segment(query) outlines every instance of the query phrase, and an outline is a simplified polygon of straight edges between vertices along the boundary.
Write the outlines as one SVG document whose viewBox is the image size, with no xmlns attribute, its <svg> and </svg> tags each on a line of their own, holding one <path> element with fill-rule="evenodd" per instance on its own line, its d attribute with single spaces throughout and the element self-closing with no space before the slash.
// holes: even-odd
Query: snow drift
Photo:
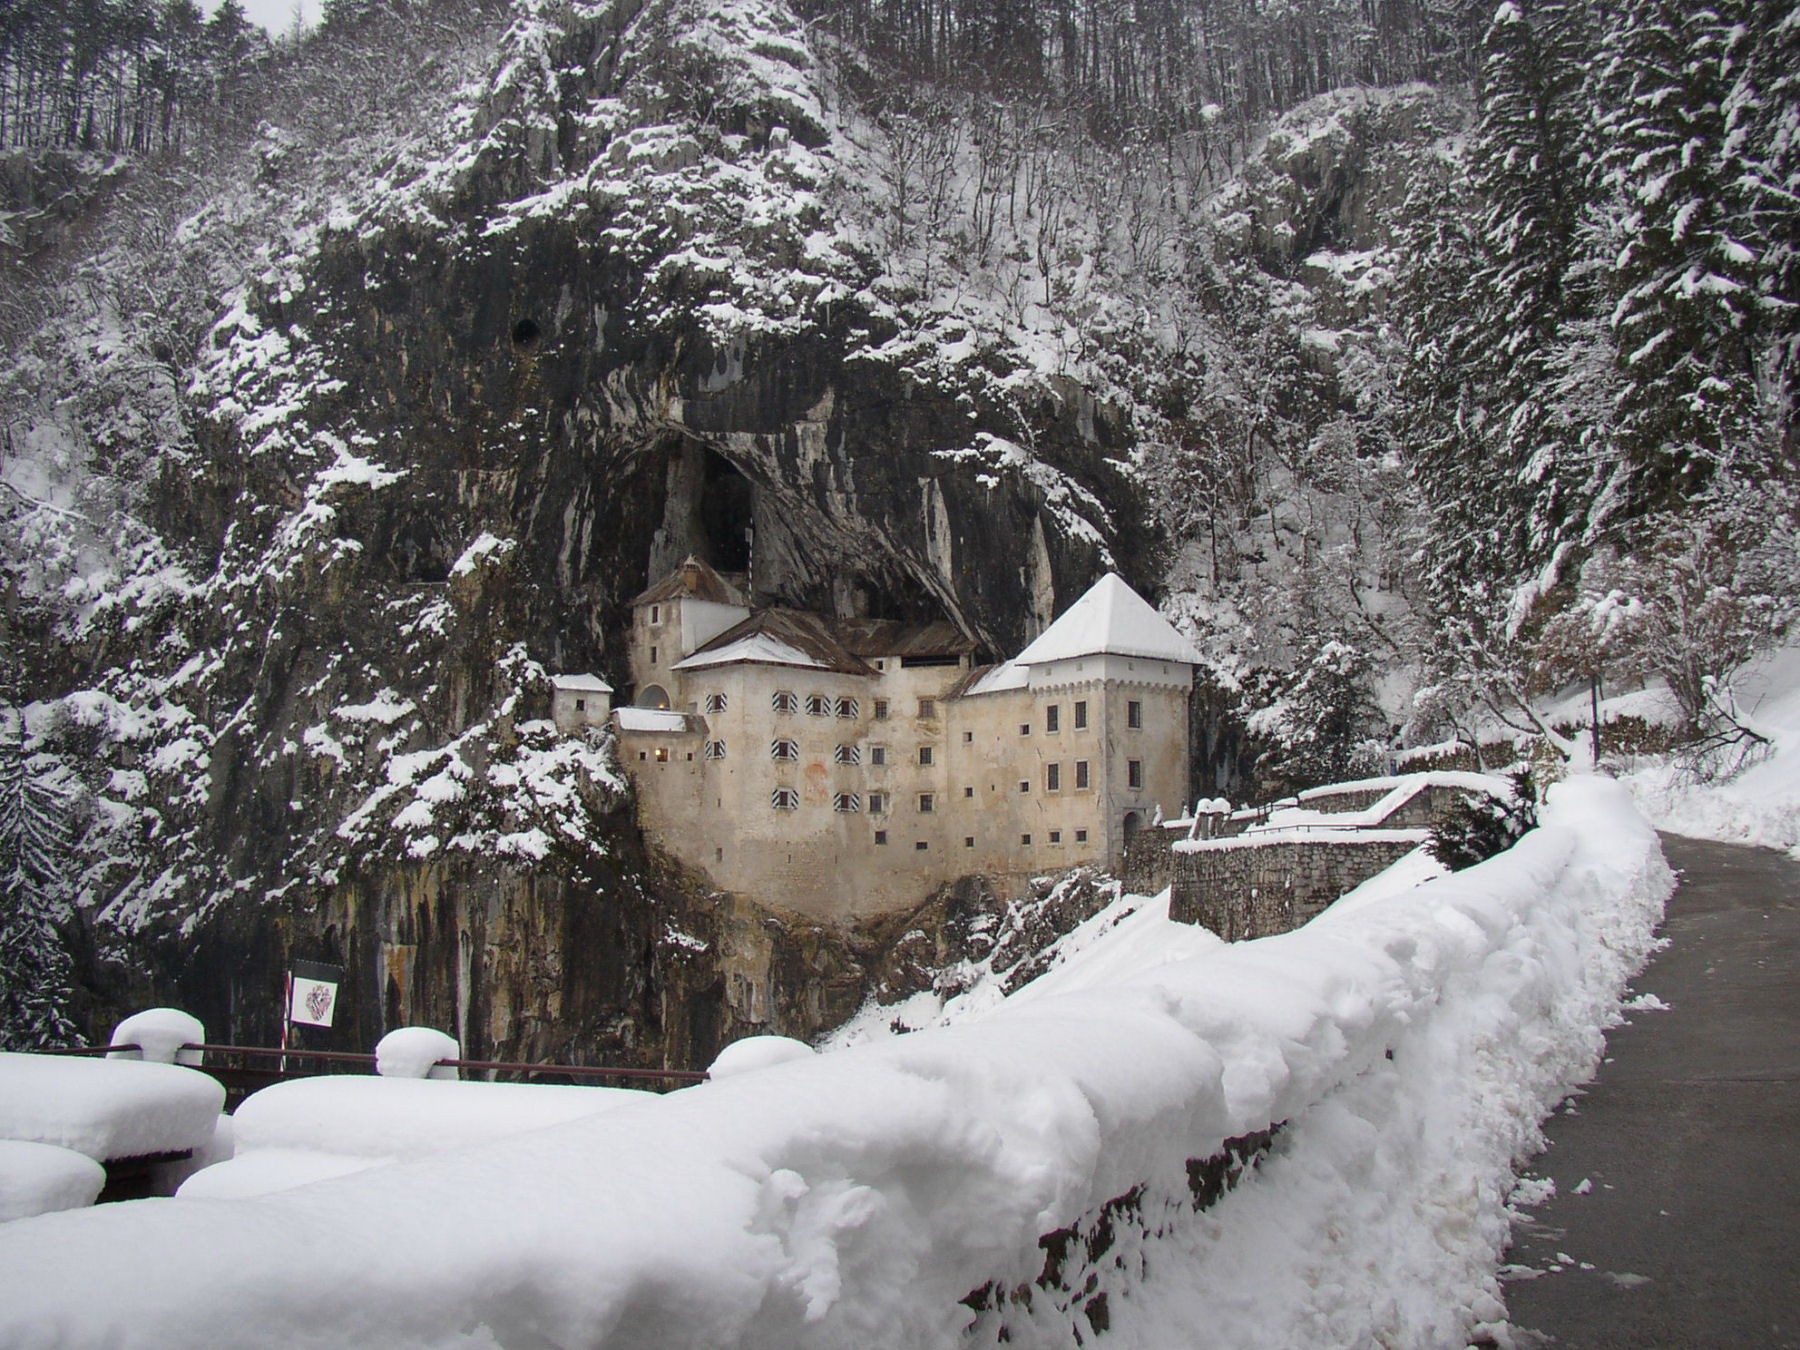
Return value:
<svg viewBox="0 0 1800 1350">
<path fill-rule="evenodd" d="M 1398 895 L 1374 896 L 1284 936 L 1215 949 L 1083 991 L 1010 1001 L 977 1021 L 779 1064 L 541 1131 L 255 1199 L 151 1202 L 25 1220 L 0 1232 L 0 1343 L 18 1345 L 939 1347 L 967 1343 L 1072 1344 L 1108 1322 L 1113 1345 L 1445 1345 L 1499 1311 L 1494 1282 L 1513 1158 L 1533 1145 L 1540 1117 L 1593 1068 L 1627 977 L 1641 965 L 1672 879 L 1653 836 L 1615 784 L 1582 779 L 1555 790 L 1541 828 L 1501 859 Z M 1217 1154 L 1226 1140 L 1282 1123 L 1269 1159 L 1221 1203 L 1194 1210 L 1186 1163 Z M 1097 1240 L 1063 1245 L 1050 1288 L 1041 1236 L 1086 1222 Z"/>
</svg>

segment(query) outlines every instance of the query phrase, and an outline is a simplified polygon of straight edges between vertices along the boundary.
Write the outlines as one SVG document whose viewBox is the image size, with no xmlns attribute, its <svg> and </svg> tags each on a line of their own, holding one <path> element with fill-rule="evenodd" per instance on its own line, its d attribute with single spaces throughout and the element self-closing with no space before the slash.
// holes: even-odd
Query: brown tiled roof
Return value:
<svg viewBox="0 0 1800 1350">
<path fill-rule="evenodd" d="M 876 675 L 875 669 L 846 649 L 832 630 L 832 621 L 810 612 L 786 609 L 762 609 L 701 645 L 687 660 L 727 647 L 751 636 L 765 634 L 803 653 L 827 669 L 843 673 L 867 676 Z"/>
<path fill-rule="evenodd" d="M 886 620 L 850 619 L 827 620 L 838 640 L 846 650 L 859 657 L 959 657 L 975 653 L 977 643 L 949 621 L 940 621 L 924 624 L 910 624 Z"/>
<path fill-rule="evenodd" d="M 633 608 L 652 603 L 658 603 L 685 598 L 692 598 L 714 603 L 745 606 L 748 602 L 737 586 L 724 578 L 705 562 L 691 556 L 670 574 L 634 598 L 630 603 Z"/>
</svg>

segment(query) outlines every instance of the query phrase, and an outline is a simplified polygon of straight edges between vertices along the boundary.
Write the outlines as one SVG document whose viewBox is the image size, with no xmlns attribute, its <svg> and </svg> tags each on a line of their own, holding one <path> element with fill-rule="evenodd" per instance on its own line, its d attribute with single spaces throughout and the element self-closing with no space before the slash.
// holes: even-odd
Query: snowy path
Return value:
<svg viewBox="0 0 1800 1350">
<path fill-rule="evenodd" d="M 1800 1159 L 1794 1152 L 1800 1117 L 1800 867 L 1775 851 L 1663 836 L 1666 856 L 1684 874 L 1661 933 L 1670 943 L 1634 984 L 1670 1007 L 1644 1009 L 1609 1036 L 1608 1060 L 1572 1113 L 1559 1115 L 1545 1127 L 1552 1146 L 1532 1169 L 1556 1182 L 1557 1194 L 1521 1224 L 1509 1261 L 1547 1273 L 1509 1282 L 1507 1296 L 1513 1325 L 1545 1334 L 1542 1343 L 1522 1334 L 1519 1342 L 1591 1350 L 1615 1347 L 1800 1347 Z"/>
</svg>

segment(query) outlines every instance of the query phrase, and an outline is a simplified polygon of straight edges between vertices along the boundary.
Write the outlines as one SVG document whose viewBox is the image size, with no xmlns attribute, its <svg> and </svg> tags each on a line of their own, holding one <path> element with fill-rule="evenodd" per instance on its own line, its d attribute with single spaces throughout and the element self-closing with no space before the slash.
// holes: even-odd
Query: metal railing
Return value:
<svg viewBox="0 0 1800 1350">
<path fill-rule="evenodd" d="M 522 1075 L 558 1075 L 573 1078 L 650 1080 L 681 1083 L 706 1082 L 709 1076 L 705 1071 L 607 1066 L 586 1066 L 454 1058 L 436 1061 L 443 1066 L 474 1072 L 511 1073 Z M 356 1066 L 367 1072 L 374 1072 L 377 1061 L 375 1054 L 290 1048 L 286 1049 L 189 1042 L 179 1050 L 282 1062 L 278 1068 L 259 1071 L 279 1077 L 318 1076 L 287 1068 L 286 1061 L 295 1059 Z M 62 1048 L 43 1051 L 48 1054 L 81 1057 L 103 1057 L 115 1052 L 142 1052 L 141 1045 L 129 1044 Z"/>
</svg>

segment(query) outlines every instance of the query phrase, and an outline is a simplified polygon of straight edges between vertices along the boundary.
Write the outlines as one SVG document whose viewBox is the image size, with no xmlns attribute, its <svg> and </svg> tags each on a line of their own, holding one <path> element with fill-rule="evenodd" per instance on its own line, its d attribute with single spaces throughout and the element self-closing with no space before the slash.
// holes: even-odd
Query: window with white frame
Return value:
<svg viewBox="0 0 1800 1350">
<path fill-rule="evenodd" d="M 930 745 L 923 745 L 918 747 L 917 754 L 917 763 L 922 766 L 930 766 L 934 764 L 934 747 Z"/>
<path fill-rule="evenodd" d="M 1091 787 L 1090 774 L 1090 762 L 1086 760 L 1077 760 L 1075 766 L 1074 787 L 1078 790 L 1087 790 Z"/>
<path fill-rule="evenodd" d="M 1127 761 L 1127 787 L 1133 789 L 1141 789 L 1143 785 L 1142 761 L 1133 759 Z"/>
<path fill-rule="evenodd" d="M 1061 763 L 1050 763 L 1045 766 L 1045 790 L 1049 792 L 1057 792 L 1061 790 Z"/>
<path fill-rule="evenodd" d="M 722 740 L 711 740 L 705 743 L 704 749 L 705 759 L 709 761 L 717 761 L 726 759 L 726 743 Z"/>
<path fill-rule="evenodd" d="M 775 692 L 772 696 L 772 710 L 777 713 L 790 714 L 798 712 L 799 708 L 798 696 L 792 691 L 781 690 Z"/>
<path fill-rule="evenodd" d="M 872 766 L 885 766 L 887 762 L 887 747 L 883 745 L 871 745 L 870 750 L 870 762 Z"/>
<path fill-rule="evenodd" d="M 716 692 L 706 695 L 704 707 L 707 714 L 723 714 L 727 709 L 727 695 L 721 692 Z"/>
<path fill-rule="evenodd" d="M 773 809 L 781 811 L 792 811 L 797 809 L 799 804 L 799 796 L 798 791 L 790 787 L 778 787 L 771 793 L 771 805 Z"/>
<path fill-rule="evenodd" d="M 807 714 L 813 716 L 831 716 L 833 711 L 833 701 L 829 696 L 818 694 L 812 694 L 807 697 L 805 703 Z"/>
<path fill-rule="evenodd" d="M 933 813 L 935 808 L 935 798 L 933 793 L 926 792 L 918 794 L 918 809 L 920 813 Z"/>
<path fill-rule="evenodd" d="M 770 752 L 771 758 L 778 761 L 797 761 L 799 757 L 797 743 L 791 739 L 779 738 L 771 743 Z"/>
<path fill-rule="evenodd" d="M 1141 701 L 1133 700 L 1127 700 L 1127 729 L 1141 729 L 1143 724 Z"/>
<path fill-rule="evenodd" d="M 937 717 L 936 699 L 922 698 L 918 700 L 918 717 L 924 719 L 931 719 Z"/>
<path fill-rule="evenodd" d="M 868 795 L 868 810 L 870 814 L 884 814 L 887 809 L 887 797 L 885 793 L 871 791 Z"/>
<path fill-rule="evenodd" d="M 839 744 L 836 748 L 834 754 L 835 763 L 847 765 L 855 765 L 861 763 L 861 754 L 860 747 L 854 744 Z"/>
<path fill-rule="evenodd" d="M 840 813 L 854 813 L 861 811 L 861 800 L 859 794 L 852 792 L 845 792 L 834 795 L 834 810 Z"/>
<path fill-rule="evenodd" d="M 860 704 L 858 699 L 853 697 L 840 697 L 836 702 L 835 708 L 836 716 L 840 718 L 854 719 L 860 716 Z"/>
</svg>

